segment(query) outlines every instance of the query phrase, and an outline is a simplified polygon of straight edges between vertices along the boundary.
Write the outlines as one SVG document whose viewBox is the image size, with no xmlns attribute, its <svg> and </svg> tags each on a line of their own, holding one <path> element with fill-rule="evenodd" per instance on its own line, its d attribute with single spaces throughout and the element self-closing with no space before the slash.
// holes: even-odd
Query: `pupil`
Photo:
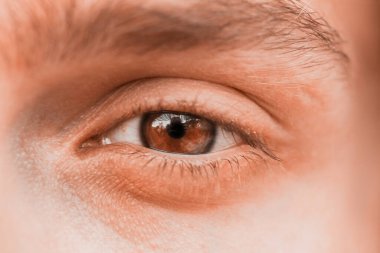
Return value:
<svg viewBox="0 0 380 253">
<path fill-rule="evenodd" d="M 185 136 L 186 132 L 186 130 L 185 125 L 181 122 L 180 118 L 173 118 L 171 123 L 167 126 L 166 130 L 169 136 L 175 139 L 179 139 Z"/>
</svg>

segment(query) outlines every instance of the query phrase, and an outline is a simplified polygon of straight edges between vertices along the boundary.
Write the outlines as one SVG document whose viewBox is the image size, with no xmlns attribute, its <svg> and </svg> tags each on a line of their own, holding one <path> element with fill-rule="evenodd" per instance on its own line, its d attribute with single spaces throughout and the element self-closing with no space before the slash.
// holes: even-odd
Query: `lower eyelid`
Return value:
<svg viewBox="0 0 380 253">
<path fill-rule="evenodd" d="M 114 192 L 122 194 L 131 194 L 139 199 L 166 207 L 185 208 L 197 208 L 237 201 L 240 195 L 236 193 L 248 186 L 257 179 L 271 165 L 267 160 L 250 146 L 246 145 L 237 146 L 232 150 L 219 152 L 215 154 L 197 156 L 196 160 L 191 156 L 170 155 L 161 153 L 145 152 L 132 145 L 128 148 L 123 145 L 112 145 L 96 150 L 91 150 L 82 155 L 84 170 L 78 169 L 71 171 L 67 170 L 64 177 L 70 181 L 82 178 L 77 175 L 84 173 L 93 178 L 90 188 L 97 187 L 104 187 L 104 183 Z M 91 157 L 90 165 L 86 163 L 87 158 Z M 101 182 L 102 186 L 95 186 Z"/>
</svg>

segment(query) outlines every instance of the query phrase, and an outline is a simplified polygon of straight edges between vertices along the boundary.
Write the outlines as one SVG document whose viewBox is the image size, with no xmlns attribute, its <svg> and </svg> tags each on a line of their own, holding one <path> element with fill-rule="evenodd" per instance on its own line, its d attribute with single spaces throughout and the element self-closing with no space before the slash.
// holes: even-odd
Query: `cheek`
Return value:
<svg viewBox="0 0 380 253">
<path fill-rule="evenodd" d="M 176 238 L 184 243 L 183 247 L 199 252 L 204 246 L 210 252 L 229 252 L 233 251 L 244 252 L 277 252 L 281 251 L 288 252 L 341 252 L 347 244 L 346 239 L 350 238 L 350 225 L 347 221 L 348 216 L 340 200 L 341 194 L 330 194 L 334 192 L 341 192 L 341 189 L 335 187 L 332 183 L 326 183 L 325 177 L 317 176 L 308 179 L 304 178 L 303 184 L 292 180 L 279 182 L 262 194 L 266 197 L 252 199 L 244 204 L 233 206 L 202 215 L 192 214 L 181 215 L 173 214 L 168 224 L 182 228 L 176 231 Z"/>
<path fill-rule="evenodd" d="M 186 248 L 192 252 L 208 251 L 213 252 L 230 252 L 234 250 L 252 252 L 275 252 L 281 249 L 287 252 L 341 252 L 332 247 L 348 244 L 345 241 L 348 235 L 351 217 L 343 200 L 347 198 L 346 193 L 345 180 L 325 172 L 330 170 L 326 169 L 308 175 L 300 176 L 279 177 L 274 175 L 267 178 L 255 186 L 258 194 L 233 205 L 199 211 L 195 210 L 180 211 L 161 208 L 136 199 L 128 194 L 120 195 L 114 188 L 92 187 L 86 184 L 75 182 L 70 178 L 62 177 L 66 185 L 73 183 L 72 189 L 76 189 L 76 195 L 87 205 L 89 214 L 96 220 L 100 220 L 105 227 L 110 227 L 120 236 L 133 244 L 143 245 L 147 250 L 162 250 L 166 252 L 179 252 Z M 111 185 L 104 181 L 104 187 Z M 79 176 L 76 178 L 86 178 L 86 176 Z M 118 203 L 125 203 L 122 207 Z M 102 190 L 107 192 L 106 197 Z"/>
<path fill-rule="evenodd" d="M 333 182 L 328 182 L 327 175 L 316 175 L 309 178 L 302 178 L 302 181 L 293 181 L 281 182 L 265 193 L 265 198 L 255 200 L 240 206 L 212 215 L 200 223 L 204 224 L 203 231 L 207 231 L 209 238 L 214 238 L 212 245 L 214 252 L 224 252 L 216 249 L 232 249 L 232 245 L 227 242 L 233 242 L 240 247 L 234 249 L 243 252 L 327 252 L 341 252 L 347 244 L 347 238 L 351 238 L 350 229 L 351 225 L 348 221 L 352 218 L 347 212 L 342 201 L 342 188 Z"/>
</svg>

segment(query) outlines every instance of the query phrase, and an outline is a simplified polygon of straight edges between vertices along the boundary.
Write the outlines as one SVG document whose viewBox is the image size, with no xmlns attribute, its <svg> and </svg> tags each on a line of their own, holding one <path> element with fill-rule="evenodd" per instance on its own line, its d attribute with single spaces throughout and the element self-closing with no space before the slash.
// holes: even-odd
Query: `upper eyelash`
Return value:
<svg viewBox="0 0 380 253">
<path fill-rule="evenodd" d="M 242 138 L 244 142 L 253 148 L 258 149 L 268 156 L 274 160 L 278 161 L 282 160 L 270 149 L 269 148 L 256 132 L 254 137 L 240 130 L 240 129 L 233 125 L 228 123 L 221 123 L 213 121 L 213 122 L 217 124 L 221 124 L 223 129 L 237 134 Z M 88 140 L 95 140 L 95 142 L 100 143 L 100 139 L 102 135 L 103 134 L 96 134 L 89 138 Z M 79 148 L 82 150 L 93 146 L 89 146 L 85 144 L 88 142 L 84 141 L 86 142 L 82 142 Z M 111 129 L 115 127 L 121 123 L 117 123 L 110 128 Z M 128 143 L 124 143 L 121 145 L 128 145 Z M 257 153 L 256 155 L 261 156 L 261 155 Z M 259 158 L 263 159 L 263 156 Z M 114 144 L 112 145 L 116 145 L 118 144 Z"/>
<path fill-rule="evenodd" d="M 197 102 L 197 99 L 193 99 L 192 101 L 182 100 L 175 101 L 178 105 L 178 112 L 195 115 L 202 117 L 211 121 L 216 124 L 221 125 L 221 127 L 239 135 L 245 143 L 256 149 L 258 149 L 271 158 L 277 161 L 281 161 L 281 159 L 275 154 L 274 150 L 271 150 L 262 137 L 258 133 L 254 132 L 246 132 L 241 129 L 231 120 L 225 120 L 218 117 L 213 117 L 202 112 L 197 111 L 197 107 L 202 106 L 202 103 Z M 169 110 L 165 102 L 165 98 L 160 98 L 155 105 L 151 105 L 146 102 L 139 104 L 130 111 L 122 114 L 115 120 L 115 123 L 108 127 L 102 127 L 97 129 L 96 132 L 86 136 L 82 136 L 83 138 L 77 142 L 79 145 L 79 149 L 84 148 L 83 144 L 88 140 L 98 137 L 116 127 L 125 121 L 142 114 L 150 112 L 165 111 L 175 111 L 170 108 Z M 108 101 L 114 96 L 110 96 L 107 100 L 103 101 L 103 103 Z"/>
<path fill-rule="evenodd" d="M 269 148 L 264 141 L 257 133 L 253 133 L 254 137 L 244 132 L 238 128 L 233 125 L 226 125 L 222 127 L 234 133 L 237 133 L 244 141 L 246 143 L 252 147 L 260 150 L 271 158 L 277 161 L 281 161 L 281 159 L 276 155 L 274 151 Z"/>
<path fill-rule="evenodd" d="M 231 131 L 232 133 L 236 133 L 242 138 L 245 143 L 256 149 L 258 149 L 271 158 L 277 161 L 281 161 L 281 159 L 275 155 L 275 153 L 271 150 L 268 147 L 265 143 L 259 136 L 258 134 L 254 133 L 255 136 L 253 137 L 246 133 L 242 131 L 233 125 L 211 121 L 214 123 L 218 124 L 222 124 L 223 131 L 224 130 Z M 95 135 L 90 138 L 91 139 L 96 139 L 97 143 L 101 137 L 100 133 Z M 82 148 L 86 148 L 85 143 L 85 142 L 79 147 Z M 111 129 L 116 126 L 120 123 L 113 125 L 114 126 L 109 129 Z M 122 144 L 127 146 L 127 143 Z"/>
</svg>

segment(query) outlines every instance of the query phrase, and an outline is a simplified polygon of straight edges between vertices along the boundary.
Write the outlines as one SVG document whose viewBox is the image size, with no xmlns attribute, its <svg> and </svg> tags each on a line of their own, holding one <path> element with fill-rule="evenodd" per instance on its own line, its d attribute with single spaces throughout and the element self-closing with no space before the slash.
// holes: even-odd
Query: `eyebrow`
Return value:
<svg viewBox="0 0 380 253">
<path fill-rule="evenodd" d="M 79 6 L 77 0 L 65 1 L 58 3 L 50 3 L 44 0 L 39 0 L 31 4 L 13 8 L 9 15 L 14 28 L 7 38 L 13 46 L 17 47 L 18 58 L 23 57 L 27 64 L 34 64 L 34 59 L 54 60 L 58 61 L 73 60 L 77 58 L 112 53 L 116 55 L 133 52 L 137 54 L 143 54 L 158 50 L 171 52 L 187 50 L 197 47 L 204 47 L 215 52 L 235 49 L 273 51 L 281 54 L 304 58 L 305 66 L 318 64 L 322 61 L 332 61 L 347 62 L 348 58 L 342 49 L 342 41 L 338 33 L 317 13 L 298 0 L 260 0 L 254 2 L 246 0 L 230 0 L 200 1 L 186 8 L 148 8 L 143 5 L 132 5 L 125 1 L 115 1 L 96 3 L 90 7 Z M 18 13 L 19 9 L 26 9 L 23 14 Z M 2 50 L 2 54 L 10 53 Z M 41 56 L 35 57 L 38 52 Z M 34 53 L 33 57 L 30 52 Z"/>
</svg>

